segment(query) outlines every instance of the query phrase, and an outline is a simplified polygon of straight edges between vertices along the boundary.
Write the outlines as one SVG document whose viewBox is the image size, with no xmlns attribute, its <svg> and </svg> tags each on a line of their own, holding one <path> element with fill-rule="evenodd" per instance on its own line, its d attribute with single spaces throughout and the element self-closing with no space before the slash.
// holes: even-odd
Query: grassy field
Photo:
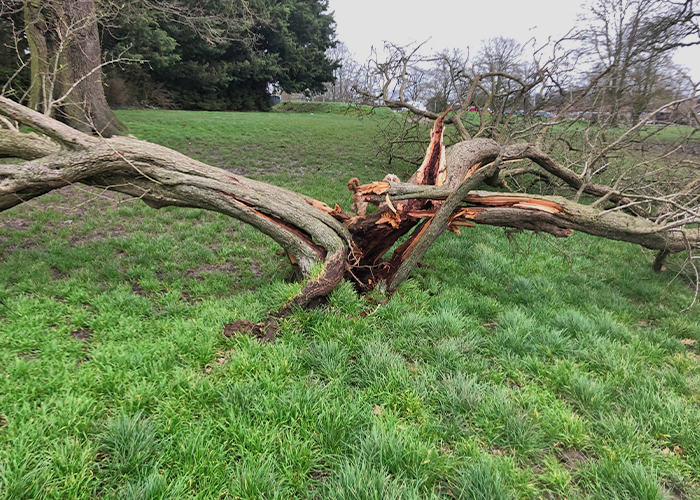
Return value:
<svg viewBox="0 0 700 500">
<path fill-rule="evenodd" d="M 443 236 L 425 257 L 425 266 L 392 297 L 359 297 L 347 282 L 335 290 L 325 308 L 297 312 L 283 322 L 274 344 L 244 336 L 224 337 L 223 325 L 236 320 L 259 321 L 300 289 L 288 280 L 292 269 L 269 238 L 227 217 L 192 209 L 150 209 L 141 202 L 74 186 L 0 214 L 0 497 L 10 499 L 289 499 L 688 499 L 700 496 L 700 322 L 696 311 L 683 312 L 693 299 L 688 284 L 670 270 L 657 275 L 650 270 L 651 255 L 640 248 L 577 234 L 564 241 L 518 234 L 510 242 L 500 229 L 481 227 Z M 358 118 L 337 113 L 213 113 L 126 111 L 118 113 L 137 137 L 163 144 L 199 159 L 350 208 L 346 179 L 356 176 L 366 183 L 387 173 L 374 153 L 382 116 Z M 392 173 L 407 174 L 411 167 L 394 164 Z"/>
</svg>

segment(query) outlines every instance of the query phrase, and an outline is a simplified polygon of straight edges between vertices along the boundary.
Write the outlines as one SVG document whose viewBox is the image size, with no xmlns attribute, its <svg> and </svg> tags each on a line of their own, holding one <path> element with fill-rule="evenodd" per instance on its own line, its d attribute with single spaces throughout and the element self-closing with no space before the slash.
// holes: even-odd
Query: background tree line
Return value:
<svg viewBox="0 0 700 500">
<path fill-rule="evenodd" d="M 95 3 L 102 61 L 118 61 L 102 68 L 106 97 L 111 107 L 147 107 L 216 110 L 268 110 L 270 88 L 335 102 L 378 103 L 367 95 L 378 95 L 390 69 L 401 57 L 401 48 L 388 44 L 383 53 L 377 51 L 366 61 L 358 62 L 344 44 L 335 40 L 334 21 L 326 0 L 129 0 L 121 3 L 104 0 Z M 526 61 L 524 46 L 514 39 L 501 37 L 486 40 L 475 50 L 456 48 L 421 57 L 415 48 L 404 48 L 410 59 L 402 90 L 408 100 L 435 113 L 463 100 L 477 74 L 495 73 L 481 81 L 472 94 L 475 107 L 523 111 L 551 100 L 571 100 L 606 68 L 612 68 L 600 82 L 595 104 L 613 112 L 614 118 L 634 122 L 656 104 L 690 93 L 692 85 L 672 59 L 675 49 L 698 41 L 696 1 L 672 2 L 665 0 L 594 0 L 588 3 L 575 30 L 555 45 L 557 64 L 547 69 L 554 85 L 533 86 L 525 96 L 514 91 L 519 85 L 503 74 L 530 81 L 546 64 L 545 47 L 534 47 L 535 61 Z M 3 0 L 0 21 L 0 83 L 4 84 L 12 77 L 19 96 L 30 87 L 30 39 L 24 29 L 46 31 L 57 5 L 90 3 L 59 0 Z M 54 28 L 46 43 L 61 44 Z M 33 85 L 33 92 L 39 93 L 39 85 Z"/>
<path fill-rule="evenodd" d="M 325 54 L 334 44 L 334 21 L 325 0 L 131 0 L 124 2 L 99 1 L 95 3 L 102 61 L 115 61 L 102 69 L 106 97 L 112 107 L 140 106 L 166 108 L 216 110 L 264 110 L 270 107 L 270 84 L 289 92 L 319 93 L 330 80 L 338 64 Z M 3 0 L 3 15 L 0 21 L 0 76 L 3 85 L 19 70 L 11 84 L 20 98 L 30 87 L 31 68 L 28 62 L 32 37 L 23 30 L 33 30 L 44 39 L 49 51 L 57 49 L 78 26 L 56 21 L 66 17 L 60 12 L 71 9 L 70 4 L 93 3 L 56 0 Z M 38 92 L 39 86 L 33 85 L 33 91 Z"/>
</svg>

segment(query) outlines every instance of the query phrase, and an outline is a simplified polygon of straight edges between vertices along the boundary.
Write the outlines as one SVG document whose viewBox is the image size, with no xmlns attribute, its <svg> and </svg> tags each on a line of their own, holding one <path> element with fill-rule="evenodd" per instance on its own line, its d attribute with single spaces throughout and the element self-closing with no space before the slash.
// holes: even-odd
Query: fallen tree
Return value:
<svg viewBox="0 0 700 500">
<path fill-rule="evenodd" d="M 551 158 L 535 144 L 521 143 L 504 146 L 491 139 L 480 138 L 461 141 L 446 151 L 443 142 L 445 113 L 436 119 L 423 163 L 406 184 L 391 178 L 366 184 L 350 183 L 354 198 L 378 205 L 376 212 L 353 214 L 303 195 L 204 164 L 165 147 L 128 137 L 101 138 L 90 135 L 0 96 L 0 156 L 22 158 L 27 161 L 0 165 L 0 210 L 5 210 L 63 186 L 79 183 L 136 196 L 155 209 L 167 206 L 195 207 L 222 213 L 255 227 L 281 245 L 307 285 L 291 303 L 304 306 L 316 298 L 327 294 L 346 277 L 364 291 L 379 287 L 392 292 L 408 277 L 433 242 L 447 229 L 459 233 L 461 226 L 486 224 L 565 237 L 576 231 L 615 240 L 628 241 L 659 252 L 657 267 L 666 255 L 700 248 L 697 208 L 676 221 L 623 209 L 627 206 L 643 208 L 617 189 L 592 183 Z M 560 197 L 474 191 L 483 181 L 496 179 L 512 162 L 526 159 L 575 188 L 597 193 L 609 206 L 587 205 Z M 682 196 L 696 196 L 700 181 Z M 405 235 L 406 239 L 388 256 L 389 250 Z M 28 133 L 19 130 L 19 123 L 36 131 Z"/>
<path fill-rule="evenodd" d="M 590 79 L 584 88 L 573 88 L 572 79 L 561 73 L 566 58 L 554 55 L 547 61 L 536 61 L 530 71 L 512 74 L 521 64 L 483 66 L 488 71 L 475 74 L 457 54 L 423 59 L 415 51 L 393 46 L 387 61 L 370 60 L 368 81 L 377 85 L 357 92 L 372 103 L 406 110 L 422 119 L 410 120 L 420 129 L 430 129 L 421 122 L 434 121 L 424 156 L 413 177 L 405 183 L 391 175 L 366 185 L 353 178 L 348 183 L 357 213 L 348 213 L 307 196 L 215 168 L 164 147 L 122 135 L 103 100 L 94 1 L 74 10 L 65 0 L 7 3 L 24 12 L 32 70 L 28 107 L 23 106 L 21 94 L 7 81 L 0 96 L 0 157 L 21 160 L 0 166 L 0 211 L 67 185 L 79 183 L 132 195 L 155 208 L 170 206 L 195 207 L 222 213 L 253 226 L 281 245 L 305 286 L 292 304 L 304 305 L 328 293 L 345 277 L 363 291 L 379 288 L 392 291 L 405 281 L 430 247 L 445 230 L 459 232 L 462 226 L 485 224 L 568 237 L 573 231 L 634 243 L 658 252 L 653 266 L 659 270 L 668 254 L 686 252 L 693 266 L 693 253 L 700 245 L 700 179 L 696 155 L 682 152 L 688 142 L 676 141 L 661 147 L 649 143 L 644 119 L 619 131 L 620 113 L 611 121 L 606 119 L 610 67 Z M 422 75 L 415 58 L 423 62 L 439 60 L 445 72 L 442 100 L 461 104 L 452 114 L 421 111 L 407 96 L 408 89 L 418 90 Z M 511 191 L 522 175 L 555 185 L 562 193 L 573 193 L 572 199 L 523 192 L 493 193 L 474 190 L 482 184 Z M 695 87 L 647 116 L 652 121 L 661 110 L 693 101 Z M 47 14 L 61 30 L 43 31 Z M 468 118 L 471 110 L 478 109 L 478 123 Z M 42 39 L 52 48 L 51 57 L 41 47 Z M 454 143 L 445 150 L 446 131 Z M 367 214 L 367 204 L 377 205 L 376 211 Z M 695 125 L 700 121 L 691 106 Z M 33 132 L 20 131 L 21 126 L 32 128 Z"/>
</svg>

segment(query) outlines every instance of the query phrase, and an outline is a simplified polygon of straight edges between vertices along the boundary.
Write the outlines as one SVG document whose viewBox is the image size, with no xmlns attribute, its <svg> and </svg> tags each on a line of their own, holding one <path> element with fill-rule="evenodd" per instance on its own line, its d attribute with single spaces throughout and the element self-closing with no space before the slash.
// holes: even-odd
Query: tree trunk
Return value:
<svg viewBox="0 0 700 500">
<path fill-rule="evenodd" d="M 43 107 L 44 100 L 42 95 L 45 88 L 46 78 L 50 75 L 49 64 L 49 54 L 47 44 L 47 23 L 42 11 L 41 0 L 26 0 L 24 7 L 25 30 L 30 52 L 31 87 L 29 93 L 29 106 L 33 109 L 44 112 Z"/>
<path fill-rule="evenodd" d="M 103 90 L 101 71 L 101 50 L 97 26 L 94 0 L 27 0 L 25 4 L 26 32 L 31 54 L 31 67 L 32 87 L 30 91 L 30 107 L 45 113 L 53 113 L 58 119 L 83 132 L 109 137 L 122 134 L 127 129 L 116 117 L 108 105 Z"/>
</svg>

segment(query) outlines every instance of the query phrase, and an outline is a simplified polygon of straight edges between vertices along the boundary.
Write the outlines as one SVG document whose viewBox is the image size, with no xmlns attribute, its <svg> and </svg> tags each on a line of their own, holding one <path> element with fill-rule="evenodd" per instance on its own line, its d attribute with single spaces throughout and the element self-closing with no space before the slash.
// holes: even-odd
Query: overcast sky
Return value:
<svg viewBox="0 0 700 500">
<path fill-rule="evenodd" d="M 345 43 L 358 62 L 364 62 L 369 55 L 371 46 L 381 48 L 385 40 L 401 45 L 411 42 L 423 42 L 430 39 L 425 45 L 425 53 L 455 48 L 465 50 L 470 47 L 472 55 L 478 50 L 482 40 L 500 36 L 513 38 L 522 44 L 534 38 L 538 45 L 544 44 L 549 37 L 558 38 L 567 33 L 574 25 L 578 14 L 583 11 L 583 1 L 579 0 L 429 0 L 420 2 L 415 0 L 329 0 L 329 11 L 335 12 L 337 39 Z M 684 49 L 673 58 L 676 62 L 690 68 L 693 79 L 700 80 L 700 48 Z"/>
</svg>

